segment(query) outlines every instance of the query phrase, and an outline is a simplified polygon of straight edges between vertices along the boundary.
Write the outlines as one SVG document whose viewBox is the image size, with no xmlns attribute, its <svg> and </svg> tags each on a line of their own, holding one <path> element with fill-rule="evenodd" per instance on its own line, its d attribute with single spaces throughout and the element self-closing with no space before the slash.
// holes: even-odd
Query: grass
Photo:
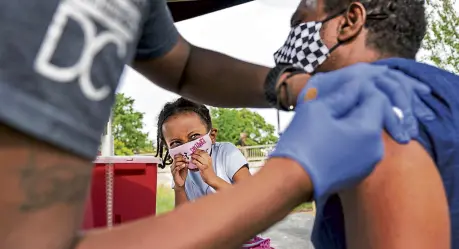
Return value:
<svg viewBox="0 0 459 249">
<path fill-rule="evenodd" d="M 157 200 L 156 213 L 159 214 L 165 213 L 170 211 L 174 209 L 174 193 L 172 189 L 168 186 L 163 185 L 159 185 L 157 188 Z M 312 203 L 303 203 L 293 210 L 293 212 L 308 212 L 312 211 L 313 207 L 312 208 Z"/>
<path fill-rule="evenodd" d="M 309 203 L 304 203 L 300 205 L 293 210 L 293 212 L 310 212 L 314 209 L 313 208 L 312 202 L 307 202 Z"/>
<path fill-rule="evenodd" d="M 157 198 L 156 213 L 159 214 L 165 213 L 170 211 L 174 209 L 174 204 L 175 200 L 174 197 L 174 193 L 170 186 L 160 185 L 157 188 Z"/>
</svg>

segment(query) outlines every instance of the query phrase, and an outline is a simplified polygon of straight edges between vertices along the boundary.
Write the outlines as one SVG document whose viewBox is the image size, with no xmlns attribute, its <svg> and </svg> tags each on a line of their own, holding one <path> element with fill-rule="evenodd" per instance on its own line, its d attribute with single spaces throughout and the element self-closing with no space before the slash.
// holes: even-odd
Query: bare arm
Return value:
<svg viewBox="0 0 459 249">
<path fill-rule="evenodd" d="M 208 183 L 209 187 L 210 186 L 217 191 L 220 191 L 224 189 L 230 188 L 232 185 L 224 180 L 217 176 L 213 181 Z"/>
<path fill-rule="evenodd" d="M 74 233 L 81 228 L 82 220 L 82 214 L 88 191 L 93 165 L 90 161 L 81 159 L 14 131 L 0 124 L 0 156 L 1 160 L 0 175 L 0 248 L 28 249 L 32 248 L 39 249 L 68 249 L 75 245 L 78 239 Z"/>
<path fill-rule="evenodd" d="M 174 187 L 175 201 L 175 207 L 179 207 L 178 206 L 185 203 L 189 201 L 185 191 L 184 187 L 180 188 L 181 187 L 176 187 L 175 189 Z"/>
<path fill-rule="evenodd" d="M 309 178 L 302 168 L 293 161 L 285 159 L 271 159 L 260 173 L 235 187 L 222 191 L 218 194 L 204 198 L 195 203 L 186 203 L 167 215 L 149 218 L 120 226 L 109 231 L 95 231 L 83 237 L 79 236 L 74 232 L 80 230 L 82 214 L 87 195 L 92 169 L 92 163 L 74 156 L 1 126 L 0 127 L 0 156 L 2 163 L 0 170 L 0 227 L 9 229 L 0 229 L 0 248 L 28 249 L 32 247 L 36 249 L 95 249 L 106 248 L 134 249 L 150 248 L 152 244 L 159 248 L 234 248 L 285 216 L 298 204 L 309 198 L 312 188 Z M 264 182 L 272 182 L 270 191 L 266 191 Z M 176 234 L 181 234 L 181 240 L 176 239 Z M 262 210 L 256 209 L 260 206 L 267 207 Z M 245 218 L 251 216 L 251 222 Z M 253 208 L 246 207 L 253 204 Z"/>
<path fill-rule="evenodd" d="M 88 234 L 77 249 L 95 249 L 104 248 L 137 249 L 150 248 L 153 244 L 158 248 L 197 248 L 201 249 L 212 248 L 236 248 L 249 239 L 284 217 L 295 207 L 310 197 L 312 186 L 308 177 L 304 170 L 293 161 L 286 159 L 271 159 L 257 175 L 239 183 L 233 187 L 219 192 L 219 194 L 208 196 L 195 202 L 183 205 L 171 212 L 162 216 L 150 218 L 115 228 L 110 231 Z M 266 191 L 266 182 L 270 182 L 270 191 Z M 180 234 L 180 240 L 176 240 L 178 234 Z M 258 209 L 261 205 L 264 209 Z"/>
<path fill-rule="evenodd" d="M 366 248 L 383 249 L 387 248 L 398 249 L 407 248 L 428 249 L 432 248 L 445 249 L 450 248 L 450 223 L 446 196 L 440 176 L 434 163 L 419 143 L 413 142 L 405 146 L 397 144 L 385 134 L 385 158 L 377 167 L 370 177 L 356 188 L 340 195 L 344 210 L 348 248 L 362 249 Z"/>
<path fill-rule="evenodd" d="M 174 160 L 172 164 L 171 165 L 171 172 L 173 180 L 173 185 L 175 200 L 175 207 L 178 207 L 180 205 L 189 201 L 186 193 L 185 186 L 186 179 L 188 175 L 188 170 L 186 162 L 186 159 L 181 155 L 179 154 L 174 156 Z"/>
<path fill-rule="evenodd" d="M 233 177 L 233 181 L 236 183 L 238 183 L 245 179 L 247 179 L 251 177 L 251 174 L 248 165 L 245 165 L 239 169 Z"/>
<path fill-rule="evenodd" d="M 161 58 L 149 60 L 138 60 L 134 62 L 133 67 L 160 87 L 196 101 L 214 106 L 229 107 L 256 107 L 263 108 L 270 107 L 266 101 L 264 95 L 264 84 L 269 68 L 241 61 L 219 53 L 194 46 L 190 44 L 181 37 L 176 45 L 171 51 Z M 306 83 L 309 76 L 305 75 L 296 76 L 288 82 L 292 87 L 294 100 L 302 88 Z"/>
<path fill-rule="evenodd" d="M 247 166 L 243 166 L 235 173 L 232 180 L 237 183 L 244 179 L 249 178 L 251 175 L 249 170 Z M 216 191 L 220 191 L 224 189 L 228 188 L 232 186 L 231 184 L 218 177 L 217 177 L 215 182 L 212 182 L 208 184 L 216 190 Z"/>
</svg>

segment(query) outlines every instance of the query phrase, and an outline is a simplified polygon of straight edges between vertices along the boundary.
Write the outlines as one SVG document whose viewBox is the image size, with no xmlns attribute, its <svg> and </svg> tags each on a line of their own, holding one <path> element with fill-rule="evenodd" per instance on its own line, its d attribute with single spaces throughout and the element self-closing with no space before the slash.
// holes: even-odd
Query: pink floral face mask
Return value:
<svg viewBox="0 0 459 249">
<path fill-rule="evenodd" d="M 210 154 L 211 151 L 212 141 L 210 137 L 210 133 L 207 134 L 197 139 L 184 144 L 177 147 L 169 150 L 169 154 L 174 159 L 175 155 L 180 154 L 184 156 L 189 163 L 188 168 L 191 169 L 197 169 L 196 165 L 195 165 L 190 162 L 191 160 L 191 156 L 197 149 L 205 151 Z"/>
</svg>

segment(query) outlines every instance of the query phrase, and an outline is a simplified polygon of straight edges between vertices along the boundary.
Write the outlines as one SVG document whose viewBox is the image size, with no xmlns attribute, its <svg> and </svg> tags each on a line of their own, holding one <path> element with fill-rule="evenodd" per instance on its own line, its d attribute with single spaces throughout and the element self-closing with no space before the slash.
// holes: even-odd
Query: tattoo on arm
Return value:
<svg viewBox="0 0 459 249">
<path fill-rule="evenodd" d="M 43 164 L 41 160 L 37 160 L 37 152 L 35 148 L 31 148 L 26 164 L 21 168 L 20 185 L 24 192 L 25 196 L 25 200 L 20 207 L 21 212 L 31 212 L 47 208 L 56 204 L 79 205 L 85 202 L 91 176 L 91 163 L 57 163 Z"/>
</svg>

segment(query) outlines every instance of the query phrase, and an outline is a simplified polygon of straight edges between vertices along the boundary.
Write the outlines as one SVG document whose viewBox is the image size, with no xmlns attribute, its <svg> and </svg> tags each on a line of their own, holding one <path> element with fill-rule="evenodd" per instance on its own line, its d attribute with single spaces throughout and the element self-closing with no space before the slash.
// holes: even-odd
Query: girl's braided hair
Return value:
<svg viewBox="0 0 459 249">
<path fill-rule="evenodd" d="M 159 166 L 164 169 L 165 165 L 170 165 L 173 161 L 169 154 L 165 140 L 162 131 L 162 127 L 164 123 L 168 118 L 177 114 L 189 112 L 193 112 L 197 114 L 205 125 L 209 132 L 212 127 L 210 112 L 208 108 L 205 105 L 199 104 L 183 98 L 180 98 L 175 101 L 166 103 L 158 117 L 157 128 L 157 151 L 155 156 L 162 158 L 163 164 Z"/>
</svg>

